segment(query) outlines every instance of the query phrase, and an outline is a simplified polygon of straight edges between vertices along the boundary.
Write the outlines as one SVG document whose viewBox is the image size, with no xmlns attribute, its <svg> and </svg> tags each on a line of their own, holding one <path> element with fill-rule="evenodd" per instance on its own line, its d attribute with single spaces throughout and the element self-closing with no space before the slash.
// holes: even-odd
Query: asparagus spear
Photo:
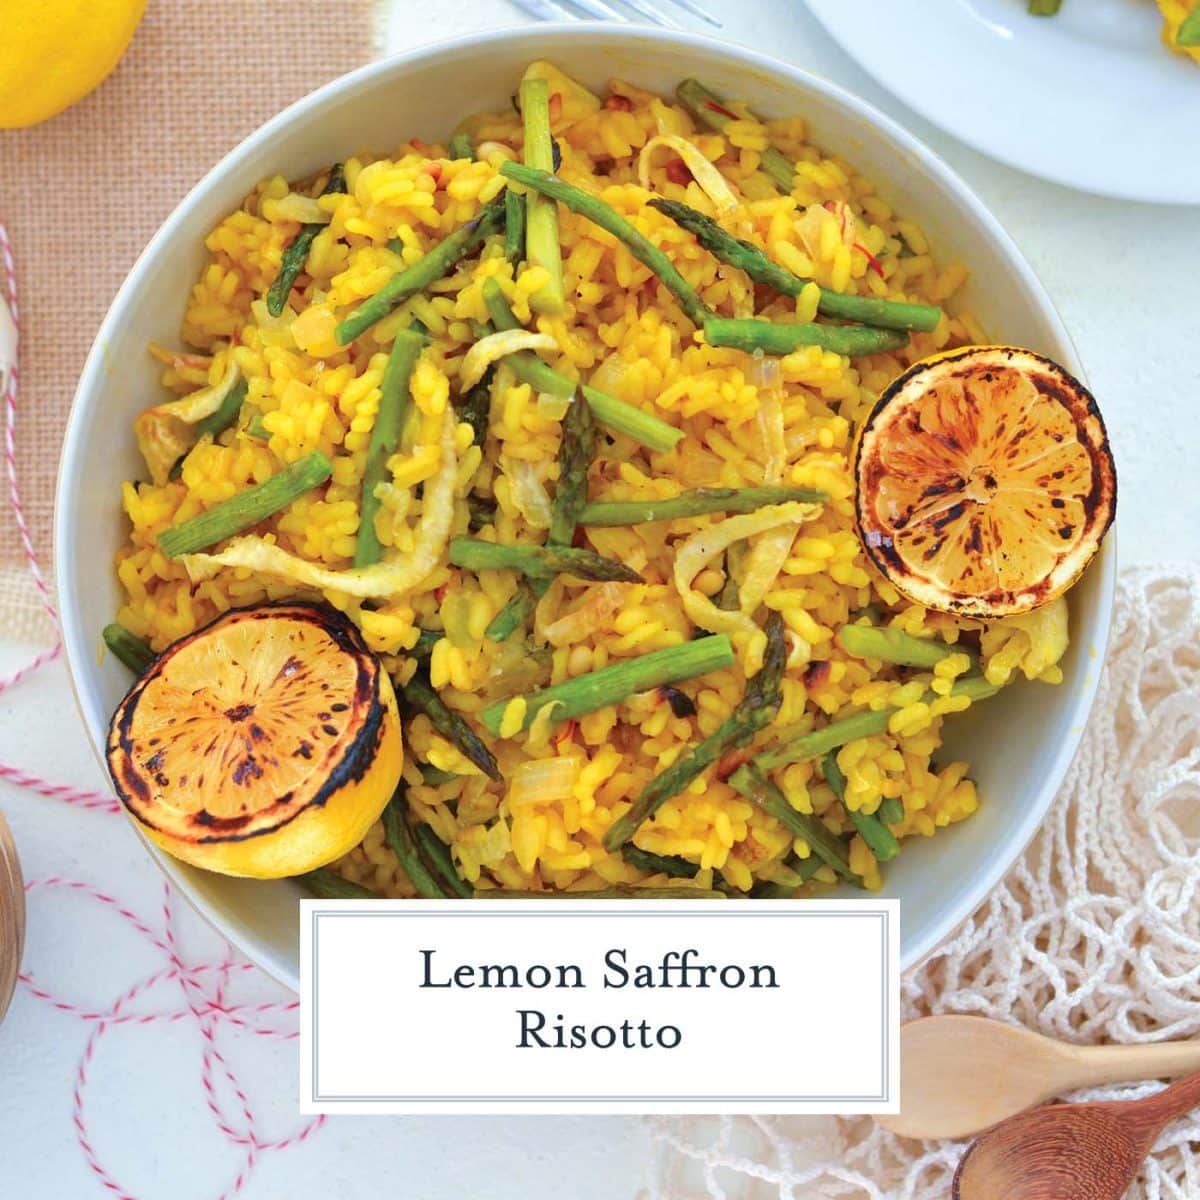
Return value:
<svg viewBox="0 0 1200 1200">
<path fill-rule="evenodd" d="M 491 391 L 494 374 L 493 368 L 489 368 L 478 382 L 457 400 L 456 406 L 460 419 L 471 426 L 474 444 L 481 448 L 484 444 L 489 424 L 491 398 Z"/>
<path fill-rule="evenodd" d="M 461 898 L 471 898 L 475 890 L 461 878 L 454 864 L 452 856 L 448 848 L 429 825 L 420 822 L 415 828 L 416 841 L 425 858 L 449 891 Z"/>
<path fill-rule="evenodd" d="M 504 217 L 504 200 L 498 197 L 486 205 L 476 217 L 450 234 L 416 263 L 397 272 L 382 289 L 348 316 L 336 327 L 335 336 L 339 345 L 348 345 L 369 328 L 388 315 L 394 307 L 444 276 L 460 260 L 480 245 L 486 237 L 502 228 Z"/>
<path fill-rule="evenodd" d="M 296 279 L 305 265 L 313 240 L 326 227 L 321 222 L 303 224 L 295 239 L 282 255 L 279 273 L 268 291 L 266 305 L 269 315 L 279 317 L 283 312 Z M 342 163 L 337 163 L 331 168 L 328 180 L 321 195 L 346 193 L 346 184 Z"/>
<path fill-rule="evenodd" d="M 210 509 L 158 534 L 157 545 L 168 558 L 201 551 L 254 525 L 286 507 L 303 494 L 326 480 L 332 472 L 330 461 L 318 451 L 313 451 L 282 470 L 273 477 L 215 505 Z"/>
<path fill-rule="evenodd" d="M 519 264 L 526 256 L 526 198 L 508 189 L 505 193 L 505 258 L 515 271 Z"/>
<path fill-rule="evenodd" d="M 797 297 L 809 282 L 773 262 L 760 248 L 725 231 L 715 220 L 683 203 L 655 197 L 649 203 L 683 228 L 694 234 L 702 246 L 720 260 L 744 271 L 754 280 L 788 296 Z M 877 327 L 928 332 L 936 328 L 942 316 L 942 310 L 935 306 L 846 294 L 820 288 L 818 311 L 824 315 Z"/>
<path fill-rule="evenodd" d="M 721 133 L 728 123 L 739 118 L 723 104 L 720 98 L 695 79 L 685 79 L 676 89 L 677 97 L 693 116 L 713 130 Z M 790 194 L 793 188 L 795 169 L 794 165 L 781 151 L 769 146 L 763 153 L 761 159 L 762 169 L 772 180 L 781 193 Z"/>
<path fill-rule="evenodd" d="M 780 487 L 753 487 L 749 488 L 698 488 L 670 498 L 641 501 L 608 502 L 600 501 L 587 504 L 580 513 L 579 524 L 585 526 L 620 526 L 693 517 L 717 512 L 748 513 L 770 505 L 793 501 L 823 503 L 830 497 L 824 492 L 808 489 Z"/>
<path fill-rule="evenodd" d="M 470 137 L 464 132 L 457 132 L 451 136 L 448 145 L 448 152 L 451 159 L 463 159 L 470 160 L 474 158 L 474 149 Z"/>
<path fill-rule="evenodd" d="M 894 707 L 880 710 L 867 710 L 841 718 L 820 729 L 815 730 L 756 757 L 755 762 L 758 768 L 767 771 L 786 764 L 819 757 L 852 741 L 885 732 Z M 973 702 L 994 696 L 999 688 L 989 682 L 981 674 L 959 678 L 948 693 L 952 696 L 968 696 Z M 939 698 L 933 692 L 925 694 L 924 701 L 930 703 Z"/>
<path fill-rule="evenodd" d="M 642 576 L 625 564 L 586 549 L 550 544 L 541 546 L 530 544 L 501 545 L 477 539 L 458 537 L 450 540 L 449 555 L 451 564 L 473 571 L 493 569 L 515 569 L 534 579 L 545 579 L 560 574 L 568 574 L 578 578 L 595 581 L 643 582 Z"/>
<path fill-rule="evenodd" d="M 628 221 L 603 201 L 543 170 L 537 170 L 511 162 L 505 162 L 500 169 L 501 174 L 543 196 L 556 200 L 572 211 L 587 218 L 623 242 L 635 257 L 657 275 L 662 282 L 676 297 L 685 313 L 695 325 L 702 326 L 711 315 L 692 286 L 685 280 L 664 252 L 652 244 Z"/>
<path fill-rule="evenodd" d="M 264 414 L 259 410 L 254 410 L 251 418 L 247 424 L 244 432 L 249 436 L 258 439 L 266 440 L 270 438 L 271 434 L 263 424 L 263 418 Z"/>
<path fill-rule="evenodd" d="M 536 390 L 562 397 L 573 397 L 577 390 L 581 391 L 598 423 L 616 432 L 623 433 L 653 450 L 667 452 L 684 436 L 682 431 L 636 408 L 617 398 L 586 385 L 580 385 L 549 367 L 532 353 L 520 352 L 504 359 L 516 377 Z M 488 278 L 483 285 L 482 294 L 493 324 L 497 330 L 517 329 L 521 327 L 508 305 L 496 281 Z"/>
<path fill-rule="evenodd" d="M 503 778 L 495 758 L 484 742 L 463 717 L 449 708 L 433 689 L 422 675 L 418 674 L 401 688 L 403 697 L 407 703 L 427 716 L 435 729 L 453 743 L 463 755 L 491 779 L 499 781 Z"/>
<path fill-rule="evenodd" d="M 423 783 L 428 786 L 436 787 L 458 780 L 462 777 L 450 771 L 443 770 L 427 763 L 422 763 L 419 768 Z"/>
<path fill-rule="evenodd" d="M 679 856 L 673 855 L 661 855 L 646 851 L 631 843 L 626 843 L 621 849 L 622 856 L 631 865 L 640 870 L 652 873 L 659 873 L 678 878 L 693 878 L 698 874 L 699 865 Z"/>
<path fill-rule="evenodd" d="M 563 419 L 558 455 L 559 479 L 553 506 L 547 545 L 569 547 L 572 543 L 580 511 L 586 505 L 588 472 L 595 456 L 597 439 L 596 427 L 589 404 L 577 396 L 570 404 Z M 484 632 L 493 640 L 503 640 L 527 620 L 536 602 L 550 586 L 550 578 L 530 579 L 527 587 L 518 589 Z"/>
<path fill-rule="evenodd" d="M 651 652 L 536 691 L 526 697 L 526 709 L 520 729 L 528 729 L 540 711 L 548 705 L 554 704 L 552 719 L 556 723 L 618 703 L 634 693 L 696 677 L 731 665 L 734 656 L 729 638 L 721 633 Z M 500 701 L 483 710 L 481 717 L 486 727 L 498 735 L 508 701 Z"/>
<path fill-rule="evenodd" d="M 614 885 L 603 889 L 572 891 L 540 891 L 509 889 L 493 889 L 476 891 L 473 896 L 477 899 L 548 899 L 552 900 L 575 899 L 587 900 L 610 899 L 725 899 L 724 894 L 719 891 L 685 887 L 635 887 L 623 885 Z"/>
<path fill-rule="evenodd" d="M 871 658 L 900 665 L 928 668 L 932 668 L 945 659 L 959 653 L 967 653 L 975 666 L 978 658 L 966 648 L 947 644 L 936 639 L 917 638 L 896 628 L 855 624 L 849 624 L 838 630 L 837 641 L 846 652 L 857 658 Z"/>
<path fill-rule="evenodd" d="M 850 622 L 855 623 L 864 619 L 870 624 L 877 625 L 883 621 L 885 614 L 880 606 L 873 604 L 869 604 L 850 613 Z"/>
<path fill-rule="evenodd" d="M 1193 5 L 1191 10 L 1181 23 L 1176 35 L 1175 44 L 1182 47 L 1193 47 L 1200 46 L 1200 3 Z"/>
<path fill-rule="evenodd" d="M 418 639 L 414 647 L 407 651 L 408 655 L 421 661 L 427 660 L 432 654 L 434 645 L 443 635 L 438 632 L 423 629 L 419 631 Z"/>
<path fill-rule="evenodd" d="M 814 854 L 841 876 L 848 879 L 857 879 L 849 867 L 846 846 L 814 815 L 801 813 L 793 809 L 781 790 L 751 761 L 742 765 L 729 778 L 728 783 L 739 792 L 781 823 L 793 836 L 803 838 Z"/>
<path fill-rule="evenodd" d="M 425 898 L 439 899 L 446 897 L 447 893 L 422 858 L 412 830 L 407 821 L 407 806 L 402 783 L 384 810 L 382 817 L 386 840 L 419 895 Z"/>
<path fill-rule="evenodd" d="M 412 329 L 397 331 L 382 380 L 379 405 L 369 443 L 363 474 L 359 524 L 354 560 L 355 568 L 369 566 L 380 561 L 382 548 L 377 535 L 375 518 L 381 505 L 375 490 L 387 478 L 387 463 L 398 447 L 403 424 L 408 412 L 411 398 L 409 386 L 412 372 L 426 343 L 426 337 Z"/>
<path fill-rule="evenodd" d="M 378 893 L 367 887 L 347 879 L 328 867 L 321 867 L 296 877 L 316 898 L 329 899 L 379 899 Z"/>
<path fill-rule="evenodd" d="M 571 402 L 563 419 L 561 437 L 558 455 L 559 473 L 548 538 L 551 545 L 568 546 L 572 543 L 580 514 L 587 504 L 588 474 L 596 454 L 597 432 L 590 405 L 578 398 Z"/>
<path fill-rule="evenodd" d="M 467 499 L 469 514 L 468 526 L 473 531 L 478 531 L 486 526 L 495 524 L 497 509 L 495 503 L 483 497 L 472 494 Z"/>
<path fill-rule="evenodd" d="M 791 852 L 783 865 L 800 878 L 800 883 L 792 885 L 779 881 L 761 881 L 752 888 L 749 894 L 751 899 L 791 899 L 799 892 L 800 888 L 812 878 L 824 863 L 818 855 L 812 853 L 807 859 L 801 859 Z"/>
<path fill-rule="evenodd" d="M 102 635 L 103 641 L 112 654 L 136 675 L 140 676 L 157 657 L 146 642 L 118 623 L 110 623 L 103 628 Z"/>
<path fill-rule="evenodd" d="M 1028 0 L 1028 11 L 1030 15 L 1041 16 L 1054 16 L 1059 12 L 1062 0 Z"/>
<path fill-rule="evenodd" d="M 504 641 L 518 629 L 528 626 L 533 614 L 538 598 L 529 580 L 524 578 L 519 581 L 517 589 L 507 603 L 489 624 L 485 631 L 485 636 L 491 641 Z"/>
<path fill-rule="evenodd" d="M 229 391 L 216 411 L 200 421 L 193 428 L 198 438 L 207 435 L 214 439 L 232 425 L 236 419 L 247 394 L 248 384 L 244 378 L 240 378 Z"/>
<path fill-rule="evenodd" d="M 887 797 L 882 800 L 877 811 L 878 818 L 887 826 L 900 824 L 904 819 L 904 810 L 902 801 L 894 797 Z"/>
<path fill-rule="evenodd" d="M 766 624 L 767 644 L 761 669 L 747 681 L 743 698 L 716 730 L 698 744 L 685 752 L 645 787 L 625 814 L 612 824 L 602 840 L 606 849 L 616 851 L 630 841 L 642 824 L 652 816 L 666 800 L 680 792 L 728 751 L 746 745 L 775 718 L 782 698 L 780 688 L 787 656 L 782 617 L 773 611 Z"/>
<path fill-rule="evenodd" d="M 831 751 L 824 756 L 821 765 L 822 774 L 856 830 L 878 862 L 889 861 L 899 853 L 900 847 L 899 842 L 879 816 L 853 811 L 845 805 L 846 778 L 838 765 L 835 752 Z"/>
<path fill-rule="evenodd" d="M 760 351 L 770 355 L 787 355 L 801 347 L 813 345 L 850 357 L 882 353 L 907 346 L 909 339 L 905 332 L 857 325 L 828 325 L 812 323 L 778 323 L 757 319 L 730 319 L 712 318 L 704 324 L 705 341 L 713 347 L 729 347 L 752 353 Z"/>
<path fill-rule="evenodd" d="M 530 266 L 542 266 L 550 274 L 547 283 L 530 297 L 530 303 L 536 312 L 560 316 L 564 310 L 564 288 L 557 208 L 552 198 L 538 194 L 529 194 L 526 203 L 525 255 Z M 520 106 L 524 128 L 524 168 L 551 175 L 556 169 L 549 114 L 549 89 L 545 79 L 523 79 L 520 88 Z"/>
</svg>

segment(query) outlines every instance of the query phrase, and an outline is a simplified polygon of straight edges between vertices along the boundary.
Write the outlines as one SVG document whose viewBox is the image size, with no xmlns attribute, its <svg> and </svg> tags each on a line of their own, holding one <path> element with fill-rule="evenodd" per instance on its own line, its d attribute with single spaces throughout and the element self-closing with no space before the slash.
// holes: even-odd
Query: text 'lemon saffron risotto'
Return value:
<svg viewBox="0 0 1200 1200">
<path fill-rule="evenodd" d="M 1097 550 L 1115 508 L 1115 482 L 1102 420 L 1089 393 L 1056 364 L 1014 347 L 988 347 L 970 315 L 943 310 L 967 275 L 959 264 L 939 267 L 918 225 L 897 215 L 850 163 L 810 143 L 801 117 L 766 121 L 689 79 L 670 100 L 613 79 L 602 99 L 545 62 L 531 65 L 513 111 L 469 117 L 444 147 L 411 140 L 386 157 L 352 156 L 310 180 L 267 179 L 207 237 L 210 262 L 190 292 L 179 352 L 155 347 L 168 393 L 134 424 L 146 476 L 123 487 L 131 533 L 115 564 L 126 599 L 104 640 L 140 677 L 114 717 L 108 752 L 118 793 L 159 844 L 210 870 L 264 877 L 300 875 L 324 895 L 792 895 L 817 884 L 881 885 L 881 866 L 904 845 L 972 815 L 979 802 L 967 763 L 938 758 L 943 723 L 1021 675 L 1054 685 L 1068 641 L 1067 589 Z"/>
</svg>

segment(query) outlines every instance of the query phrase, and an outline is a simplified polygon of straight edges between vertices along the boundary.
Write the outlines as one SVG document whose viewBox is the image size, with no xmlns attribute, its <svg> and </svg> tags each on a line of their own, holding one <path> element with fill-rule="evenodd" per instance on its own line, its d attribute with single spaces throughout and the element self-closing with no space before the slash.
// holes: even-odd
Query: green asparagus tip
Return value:
<svg viewBox="0 0 1200 1200">
<path fill-rule="evenodd" d="M 525 544 L 502 545 L 472 538 L 459 537 L 450 540 L 449 557 L 452 564 L 468 570 L 511 569 L 520 571 L 531 579 L 546 579 L 562 574 L 592 581 L 643 583 L 642 576 L 626 564 L 586 549 L 552 544 L 541 545 Z"/>
<path fill-rule="evenodd" d="M 338 345 L 346 346 L 385 317 L 398 305 L 446 275 L 456 263 L 481 245 L 487 236 L 504 228 L 504 200 L 501 196 L 492 201 L 474 218 L 450 234 L 415 263 L 398 271 L 378 292 L 343 320 L 334 330 Z"/>
<path fill-rule="evenodd" d="M 156 656 L 147 643 L 118 623 L 110 623 L 103 628 L 102 635 L 103 641 L 112 654 L 136 675 L 140 676 L 154 660 Z"/>
</svg>

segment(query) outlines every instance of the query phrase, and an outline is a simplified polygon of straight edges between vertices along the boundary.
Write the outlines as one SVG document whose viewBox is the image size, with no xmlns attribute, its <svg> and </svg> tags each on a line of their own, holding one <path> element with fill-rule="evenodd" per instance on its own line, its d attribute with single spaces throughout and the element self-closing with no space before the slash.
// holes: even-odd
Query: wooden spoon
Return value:
<svg viewBox="0 0 1200 1200">
<path fill-rule="evenodd" d="M 5 818 L 0 813 L 0 1021 L 4 1017 L 15 989 L 23 951 L 25 930 L 25 900 L 23 879 L 15 844 Z"/>
<path fill-rule="evenodd" d="M 973 1142 L 959 1164 L 952 1185 L 951 1200 L 1121 1200 L 1164 1125 L 1200 1104 L 1200 1074 L 1196 1074 L 1154 1095 L 1138 1101 L 1049 1105 L 1008 1119 Z"/>
<path fill-rule="evenodd" d="M 1200 1041 L 1108 1046 L 1079 1046 L 1056 1041 L 1020 1028 L 980 1017 L 948 1015 L 924 1018 L 905 1024 L 901 1030 L 901 1113 L 877 1118 L 880 1124 L 904 1137 L 951 1138 L 971 1136 L 1016 1113 L 1077 1088 L 1179 1076 L 1200 1069 Z"/>
</svg>

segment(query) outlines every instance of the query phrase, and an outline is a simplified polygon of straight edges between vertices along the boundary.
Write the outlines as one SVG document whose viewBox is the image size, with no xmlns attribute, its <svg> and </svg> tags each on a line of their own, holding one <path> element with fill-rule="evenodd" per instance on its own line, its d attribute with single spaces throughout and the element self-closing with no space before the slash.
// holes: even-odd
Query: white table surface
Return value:
<svg viewBox="0 0 1200 1200">
<path fill-rule="evenodd" d="M 1007 226 L 1045 283 L 1070 328 L 1106 417 L 1120 472 L 1120 554 L 1124 563 L 1200 558 L 1200 516 L 1195 463 L 1200 444 L 1200 359 L 1196 347 L 1200 208 L 1163 208 L 1102 200 L 1032 179 L 965 148 L 906 110 L 866 76 L 833 44 L 796 0 L 707 0 L 726 22 L 724 37 L 760 48 L 847 86 L 889 112 L 943 154 Z M 227 1194 L 236 1181 L 241 1157 L 213 1124 L 201 1085 L 203 1038 L 192 1018 L 110 1027 L 96 1044 L 83 1089 L 85 1139 L 122 1191 L 109 1194 L 87 1160 L 72 1123 L 77 1071 L 93 1026 L 20 988 L 0 1037 L 0 1195 L 77 1200 L 126 1193 L 140 1200 L 206 1200 Z M 553 1192 L 579 1200 L 618 1200 L 635 1192 L 649 1145 L 637 1120 L 616 1118 L 346 1118 L 333 1119 L 301 1145 L 261 1154 L 236 1194 L 255 1200 L 288 1195 L 354 1200 L 390 1193 L 433 1200 L 479 1195 L 500 1200 Z M 0 804 L 13 826 L 29 880 L 63 876 L 105 890 L 156 929 L 161 926 L 162 881 L 122 817 L 77 809 L 0 782 Z M 53 996 L 107 1009 L 121 992 L 163 966 L 163 957 L 100 904 L 62 889 L 31 894 L 26 967 Z M 78 787 L 104 786 L 79 724 L 61 663 L 55 663 L 0 697 L 0 760 Z M 263 1138 L 281 1138 L 298 1129 L 295 1042 L 242 1035 L 221 1025 L 218 1046 L 239 1077 Z M 506 0 L 392 0 L 381 7 L 381 47 L 390 50 L 525 20 Z M 186 961 L 215 960 L 222 948 L 200 920 L 185 910 L 175 919 Z M 186 1012 L 178 986 L 168 980 L 128 1009 L 165 1014 Z M 271 1003 L 289 999 L 255 971 L 236 986 L 240 1003 Z M 0 641 L 0 677 L 29 657 L 29 648 Z M 241 1108 L 219 1094 L 218 1109 L 235 1113 Z"/>
</svg>

